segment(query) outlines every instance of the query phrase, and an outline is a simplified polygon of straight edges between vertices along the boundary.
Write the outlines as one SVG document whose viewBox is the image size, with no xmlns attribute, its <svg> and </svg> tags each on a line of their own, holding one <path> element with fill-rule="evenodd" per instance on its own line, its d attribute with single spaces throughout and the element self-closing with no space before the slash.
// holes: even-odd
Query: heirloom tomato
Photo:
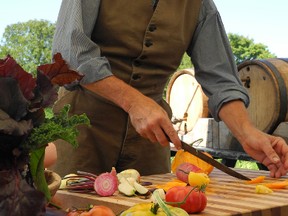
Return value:
<svg viewBox="0 0 288 216">
<path fill-rule="evenodd" d="M 200 212 L 204 210 L 207 204 L 207 198 L 205 192 L 195 187 L 189 186 L 175 186 L 167 191 L 165 199 L 167 204 L 180 207 L 190 214 L 192 213 L 196 213 Z M 177 204 L 174 202 L 179 202 L 177 203 L 183 202 L 181 205 Z M 188 194 L 188 196 L 186 200 L 185 199 Z"/>
<path fill-rule="evenodd" d="M 67 216 L 116 216 L 114 212 L 108 207 L 100 205 L 95 205 L 88 211 L 75 211 L 69 212 Z"/>
</svg>

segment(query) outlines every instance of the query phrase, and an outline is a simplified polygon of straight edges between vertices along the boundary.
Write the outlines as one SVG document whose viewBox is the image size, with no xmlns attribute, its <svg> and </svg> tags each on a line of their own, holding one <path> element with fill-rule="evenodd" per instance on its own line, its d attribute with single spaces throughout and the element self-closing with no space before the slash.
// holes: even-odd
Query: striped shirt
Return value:
<svg viewBox="0 0 288 216">
<path fill-rule="evenodd" d="M 219 122 L 218 113 L 222 105 L 229 101 L 239 99 L 243 101 L 247 107 L 249 103 L 249 97 L 238 76 L 238 73 L 234 58 L 220 15 L 213 1 L 211 0 L 203 0 L 196 29 L 194 35 L 188 48 L 187 53 L 190 57 L 195 69 L 195 77 L 202 87 L 204 92 L 209 98 L 209 110 L 214 118 Z M 105 57 L 101 56 L 100 47 L 90 39 L 98 14 L 100 0 L 63 0 L 61 6 L 58 17 L 53 43 L 53 53 L 60 52 L 65 60 L 68 62 L 71 67 L 79 71 L 85 75 L 82 81 L 83 84 L 97 81 L 112 75 L 111 69 L 108 61 Z"/>
</svg>

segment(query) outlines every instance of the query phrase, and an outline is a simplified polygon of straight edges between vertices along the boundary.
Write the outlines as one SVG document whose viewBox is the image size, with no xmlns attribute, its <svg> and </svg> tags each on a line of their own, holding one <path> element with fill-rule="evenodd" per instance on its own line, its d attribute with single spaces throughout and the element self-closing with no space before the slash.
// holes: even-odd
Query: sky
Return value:
<svg viewBox="0 0 288 216">
<path fill-rule="evenodd" d="M 288 29 L 287 25 L 288 17 L 288 0 L 282 0 L 214 0 L 215 3 L 220 13 L 227 33 L 234 33 L 253 39 L 255 43 L 261 43 L 267 46 L 270 52 L 275 54 L 278 58 L 288 58 Z M 40 20 L 47 20 L 51 22 L 56 22 L 59 10 L 61 4 L 61 0 L 9 0 L 1 2 L 0 25 L 0 37 L 1 39 L 6 26 L 20 22 L 24 22 L 35 19 Z"/>
<path fill-rule="evenodd" d="M 253 39 L 255 43 L 261 43 L 267 46 L 270 52 L 275 54 L 279 58 L 288 58 L 288 29 L 287 25 L 288 17 L 288 1 L 286 0 L 214 0 L 215 3 L 219 11 L 227 33 L 235 33 Z"/>
<path fill-rule="evenodd" d="M 0 27 L 0 37 L 1 39 L 6 27 L 6 26 L 20 22 L 25 22 L 36 19 L 39 20 L 47 20 L 52 22 L 52 23 L 56 22 L 61 3 L 61 0 L 5 0 L 1 0 Z"/>
</svg>

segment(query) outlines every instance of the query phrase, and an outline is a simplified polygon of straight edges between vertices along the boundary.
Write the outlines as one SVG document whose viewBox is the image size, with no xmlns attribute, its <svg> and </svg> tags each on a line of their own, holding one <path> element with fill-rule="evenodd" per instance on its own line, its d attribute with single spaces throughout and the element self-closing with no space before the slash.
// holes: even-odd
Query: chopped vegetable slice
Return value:
<svg viewBox="0 0 288 216">
<path fill-rule="evenodd" d="M 188 182 L 190 186 L 196 186 L 201 187 L 203 185 L 208 185 L 210 183 L 210 179 L 208 175 L 205 173 L 199 173 L 193 172 L 189 172 L 188 178 Z"/>
<path fill-rule="evenodd" d="M 255 192 L 259 194 L 266 194 L 273 193 L 273 190 L 272 190 L 264 185 L 257 185 L 255 188 Z"/>
<path fill-rule="evenodd" d="M 164 184 L 158 185 L 156 185 L 156 188 L 165 190 L 166 192 L 171 188 L 175 186 L 185 186 L 188 184 L 180 180 L 176 179 L 173 180 L 168 182 Z"/>
<path fill-rule="evenodd" d="M 266 176 L 259 176 L 250 180 L 246 181 L 247 184 L 251 184 L 260 183 L 264 181 L 265 177 Z"/>
<path fill-rule="evenodd" d="M 284 180 L 286 181 L 279 181 L 268 183 L 262 184 L 265 186 L 271 189 L 282 189 L 288 187 L 288 180 Z"/>
</svg>

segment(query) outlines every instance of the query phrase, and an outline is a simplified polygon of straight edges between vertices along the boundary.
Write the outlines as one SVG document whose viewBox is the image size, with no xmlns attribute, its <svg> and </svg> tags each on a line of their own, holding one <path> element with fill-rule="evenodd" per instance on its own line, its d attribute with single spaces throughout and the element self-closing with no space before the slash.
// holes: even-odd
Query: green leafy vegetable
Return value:
<svg viewBox="0 0 288 216">
<path fill-rule="evenodd" d="M 71 71 L 59 52 L 53 56 L 54 63 L 41 65 L 37 69 L 37 78 L 22 69 L 12 57 L 8 55 L 5 59 L 0 59 L 0 163 L 0 215 L 42 215 L 45 210 L 46 202 L 51 199 L 45 177 L 44 168 L 44 162 L 45 148 L 49 143 L 61 138 L 76 147 L 79 146 L 76 139 L 78 134 L 77 126 L 81 124 L 85 124 L 89 125 L 89 120 L 85 114 L 72 116 L 68 116 L 70 105 L 65 106 L 59 115 L 54 115 L 50 118 L 46 118 L 44 109 L 52 106 L 58 97 L 58 90 L 59 86 L 74 86 L 73 90 L 78 87 L 83 75 L 73 70 Z"/>
<path fill-rule="evenodd" d="M 41 147 L 46 146 L 50 142 L 54 141 L 58 139 L 62 139 L 70 143 L 74 147 L 78 147 L 77 139 L 78 133 L 76 126 L 83 124 L 89 125 L 90 123 L 88 117 L 84 114 L 80 115 L 76 115 L 69 117 L 68 112 L 69 114 L 70 105 L 66 105 L 61 111 L 58 116 L 56 115 L 49 119 L 45 119 L 45 120 L 38 128 L 33 128 L 30 135 L 24 144 L 23 148 L 31 149 L 32 151 Z"/>
<path fill-rule="evenodd" d="M 24 150 L 26 148 L 31 150 L 30 161 L 30 170 L 35 183 L 37 189 L 43 192 L 48 200 L 50 199 L 50 195 L 46 181 L 44 175 L 44 166 L 43 162 L 44 160 L 45 148 L 49 142 L 56 141 L 54 140 L 60 139 L 64 140 L 71 144 L 74 147 L 78 147 L 77 137 L 79 133 L 75 126 L 82 124 L 90 125 L 90 121 L 85 114 L 80 115 L 68 116 L 70 105 L 66 105 L 61 111 L 59 115 L 56 115 L 49 119 L 45 119 L 44 123 L 38 127 L 33 129 L 25 144 L 23 146 Z"/>
</svg>

